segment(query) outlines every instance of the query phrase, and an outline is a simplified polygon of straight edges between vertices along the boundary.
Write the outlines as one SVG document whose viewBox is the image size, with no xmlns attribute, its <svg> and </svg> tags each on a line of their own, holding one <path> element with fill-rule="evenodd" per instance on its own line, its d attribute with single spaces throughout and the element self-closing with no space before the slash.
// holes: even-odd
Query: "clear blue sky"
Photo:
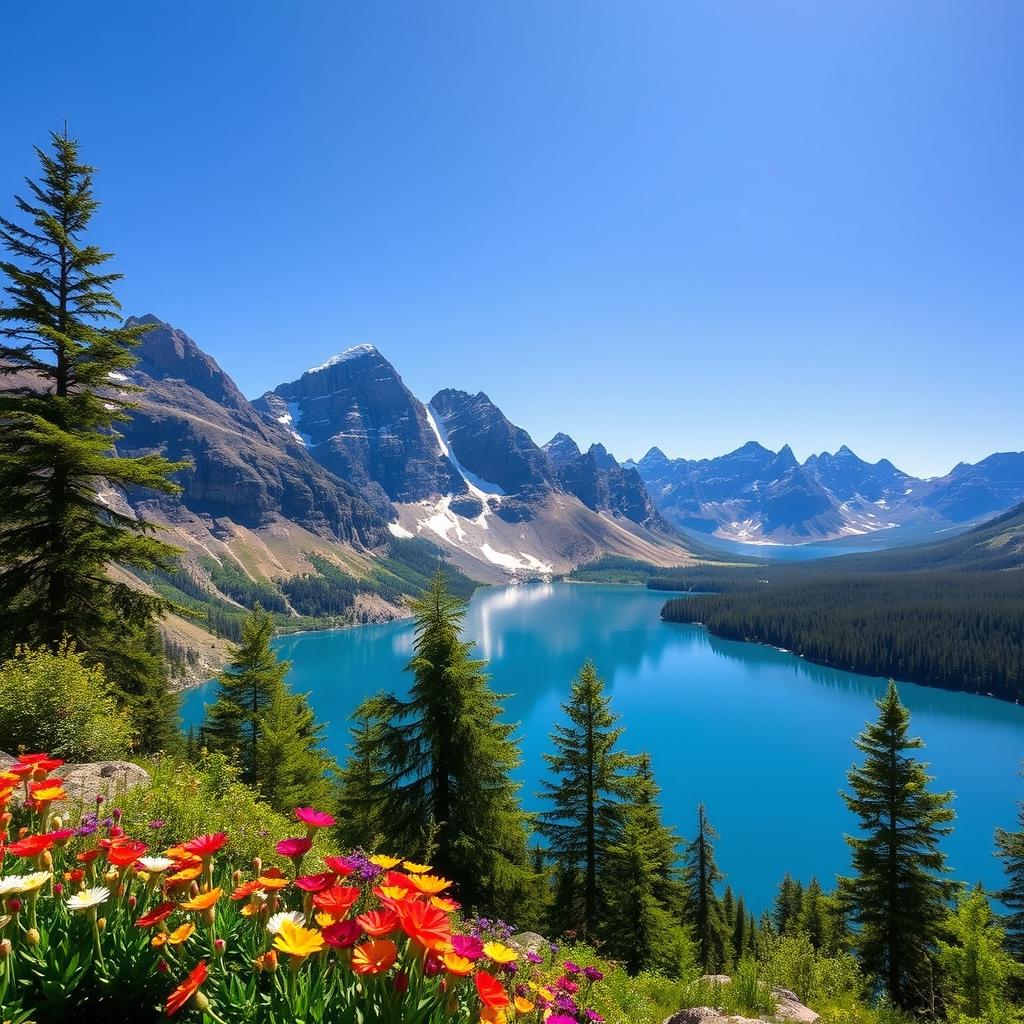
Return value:
<svg viewBox="0 0 1024 1024">
<path fill-rule="evenodd" d="M 126 312 L 153 312 L 189 331 L 253 396 L 354 343 L 374 342 L 424 400 L 443 386 L 485 391 L 540 443 L 560 428 L 627 458 L 657 444 L 671 455 L 712 456 L 755 438 L 774 448 L 789 441 L 799 456 L 847 443 L 865 457 L 889 456 L 909 471 L 933 475 L 996 450 L 1024 449 L 1024 6 L 1015 0 L 746 0 L 551 0 L 363 2 L 12 2 L 2 12 L 0 211 L 34 165 L 31 147 L 66 118 L 100 173 L 96 239 L 117 253 Z"/>
</svg>

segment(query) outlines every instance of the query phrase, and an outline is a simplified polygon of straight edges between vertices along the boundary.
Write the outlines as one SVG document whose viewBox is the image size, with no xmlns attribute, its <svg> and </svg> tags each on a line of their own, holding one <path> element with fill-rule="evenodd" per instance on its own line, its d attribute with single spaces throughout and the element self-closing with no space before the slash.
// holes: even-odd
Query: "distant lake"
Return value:
<svg viewBox="0 0 1024 1024">
<path fill-rule="evenodd" d="M 815 874 L 827 888 L 850 864 L 843 836 L 855 823 L 838 794 L 856 754 L 851 739 L 875 713 L 872 701 L 884 690 L 885 681 L 817 666 L 775 649 L 712 638 L 700 627 L 660 622 L 659 611 L 668 595 L 630 587 L 559 583 L 479 589 L 469 605 L 465 634 L 476 641 L 479 655 L 489 660 L 494 689 L 510 694 L 508 717 L 521 723 L 523 801 L 534 810 L 550 734 L 572 680 L 586 656 L 593 657 L 627 729 L 622 742 L 630 752 L 650 752 L 668 822 L 689 838 L 700 799 L 720 834 L 719 863 L 729 882 L 758 912 L 768 906 L 785 871 L 805 881 Z M 1014 825 L 1016 801 L 1024 795 L 1024 782 L 1018 774 L 1024 753 L 1024 708 L 985 698 L 904 684 L 900 695 L 912 712 L 912 733 L 921 736 L 939 788 L 955 790 L 956 830 L 945 845 L 956 878 L 994 888 L 1002 883 L 1000 864 L 992 855 L 994 827 Z M 281 656 L 292 661 L 290 684 L 311 694 L 316 712 L 327 722 L 331 750 L 344 758 L 348 716 L 363 696 L 382 689 L 404 691 L 410 678 L 403 670 L 412 650 L 412 622 L 404 622 L 287 636 L 275 642 Z M 185 723 L 197 723 L 213 693 L 209 684 L 186 695 Z"/>
</svg>

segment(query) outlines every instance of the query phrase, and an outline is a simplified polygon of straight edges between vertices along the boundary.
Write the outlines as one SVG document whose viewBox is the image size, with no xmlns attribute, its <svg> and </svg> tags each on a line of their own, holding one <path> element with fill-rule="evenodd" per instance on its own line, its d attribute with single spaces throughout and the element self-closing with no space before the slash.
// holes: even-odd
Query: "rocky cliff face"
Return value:
<svg viewBox="0 0 1024 1024">
<path fill-rule="evenodd" d="M 392 365 L 371 345 L 359 345 L 342 353 L 291 382 L 282 384 L 256 402 L 259 409 L 270 419 L 279 422 L 295 434 L 319 463 L 364 493 L 399 502 L 419 501 L 440 494 L 465 492 L 464 483 L 442 452 L 423 405 L 409 391 Z"/>
<path fill-rule="evenodd" d="M 179 498 L 154 499 L 151 494 L 128 496 L 171 506 L 181 504 L 193 512 L 215 518 L 226 517 L 249 528 L 267 525 L 277 516 L 293 521 L 314 534 L 372 548 L 387 540 L 388 502 L 363 496 L 349 484 L 325 470 L 285 426 L 267 421 L 243 396 L 229 376 L 183 332 L 149 314 L 140 321 L 154 325 L 140 345 L 138 366 L 127 376 L 130 382 L 145 388 L 138 398 L 139 408 L 123 429 L 118 449 L 132 455 L 158 450 L 173 460 L 188 459 L 193 467 L 177 475 L 184 490 Z"/>
</svg>

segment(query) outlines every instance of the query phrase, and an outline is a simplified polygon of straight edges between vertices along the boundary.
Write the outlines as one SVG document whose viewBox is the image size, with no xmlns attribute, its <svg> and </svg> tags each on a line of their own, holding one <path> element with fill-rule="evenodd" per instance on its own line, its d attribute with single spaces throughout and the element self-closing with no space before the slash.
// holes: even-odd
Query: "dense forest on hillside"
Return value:
<svg viewBox="0 0 1024 1024">
<path fill-rule="evenodd" d="M 662 613 L 667 621 L 698 622 L 720 637 L 778 645 L 819 663 L 849 670 L 1019 701 L 1024 698 L 1024 522 L 1024 510 L 1018 508 L 956 538 L 903 549 L 801 563 L 698 567 L 652 574 L 647 585 L 656 590 L 691 592 L 692 596 L 669 599 Z"/>
</svg>

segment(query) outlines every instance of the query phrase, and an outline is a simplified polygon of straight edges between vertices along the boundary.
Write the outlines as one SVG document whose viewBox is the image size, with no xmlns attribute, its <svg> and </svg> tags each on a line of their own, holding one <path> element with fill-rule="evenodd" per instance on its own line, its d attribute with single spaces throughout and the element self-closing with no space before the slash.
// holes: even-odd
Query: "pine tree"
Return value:
<svg viewBox="0 0 1024 1024">
<path fill-rule="evenodd" d="M 753 919 L 746 908 L 744 899 L 741 893 L 736 903 L 732 936 L 733 961 L 737 963 L 752 950 L 754 936 Z"/>
<path fill-rule="evenodd" d="M 291 663 L 279 660 L 271 646 L 274 630 L 273 619 L 258 603 L 243 622 L 241 642 L 230 649 L 230 662 L 218 677 L 218 689 L 216 701 L 208 708 L 203 728 L 203 739 L 210 748 L 226 753 L 237 759 L 242 781 L 255 786 L 259 780 L 258 752 L 262 714 L 270 706 L 283 686 Z"/>
<path fill-rule="evenodd" d="M 995 833 L 996 854 L 1002 861 L 1007 880 L 1006 886 L 995 895 L 1010 910 L 1003 918 L 1006 931 L 1006 944 L 1009 951 L 1019 960 L 1024 961 L 1024 800 L 1018 803 L 1018 830 L 1010 831 L 1000 828 Z"/>
<path fill-rule="evenodd" d="M 379 762 L 382 740 L 380 723 L 372 723 L 365 718 L 359 718 L 350 729 L 349 756 L 339 775 L 337 837 L 343 847 L 377 849 L 384 840 L 385 828 L 378 796 L 387 782 L 384 767 Z"/>
<path fill-rule="evenodd" d="M 772 915 L 774 927 L 779 935 L 791 934 L 798 930 L 799 926 L 804 892 L 802 884 L 796 880 L 787 872 L 780 884 L 773 908 Z"/>
<path fill-rule="evenodd" d="M 147 630 L 170 606 L 165 599 L 145 592 L 110 574 L 112 565 L 135 570 L 170 569 L 177 550 L 154 536 L 157 527 L 105 498 L 112 491 L 145 489 L 174 494 L 178 489 L 169 476 L 182 467 L 155 454 L 130 459 L 116 453 L 117 424 L 129 420 L 136 388 L 124 376 L 137 362 L 134 352 L 147 325 L 120 326 L 120 305 L 111 288 L 122 276 L 104 268 L 112 255 L 83 239 L 99 203 L 93 195 L 93 168 L 80 161 L 78 143 L 65 134 L 51 133 L 52 152 L 37 149 L 42 171 L 39 181 L 27 180 L 29 198 L 14 197 L 23 225 L 0 217 L 0 240 L 12 258 L 0 262 L 8 302 L 0 307 L 0 373 L 9 379 L 0 395 L 0 601 L 5 609 L 0 625 L 0 657 L 10 653 L 17 643 L 54 646 L 69 638 L 93 663 L 104 663 L 107 677 L 126 696 L 140 735 L 168 737 L 167 717 L 161 703 L 168 700 L 172 722 L 176 714 L 162 673 L 148 667 L 141 681 L 133 668 L 132 651 L 146 663 Z"/>
<path fill-rule="evenodd" d="M 427 841 L 434 845 L 429 857 L 436 869 L 459 881 L 461 899 L 470 908 L 486 908 L 490 914 L 513 916 L 524 924 L 537 917 L 540 880 L 533 874 L 528 847 L 529 817 L 519 808 L 518 786 L 510 776 L 521 760 L 512 725 L 500 721 L 504 696 L 495 694 L 488 685 L 483 662 L 469 658 L 472 645 L 459 639 L 464 605 L 449 593 L 443 572 L 437 572 L 427 593 L 413 605 L 416 616 L 415 652 L 407 668 L 416 676 L 407 701 L 386 693 L 365 700 L 355 714 L 369 723 L 374 762 L 382 767 L 383 777 L 376 789 L 386 843 L 408 856 L 425 856 Z"/>
<path fill-rule="evenodd" d="M 954 886 L 942 876 L 947 869 L 939 841 L 951 831 L 951 793 L 930 793 L 926 766 L 906 753 L 924 746 L 920 739 L 908 737 L 909 713 L 900 702 L 895 685 L 890 682 L 886 695 L 878 701 L 879 721 L 869 724 L 854 743 L 865 756 L 863 766 L 851 768 L 848 777 L 852 792 L 842 794 L 849 808 L 859 818 L 860 835 L 845 837 L 852 850 L 854 876 L 841 880 L 841 891 L 853 922 L 857 925 L 856 947 L 866 972 L 877 976 L 894 1005 L 910 1011 L 934 1005 L 934 953 Z"/>
<path fill-rule="evenodd" d="M 944 984 L 944 997 L 948 1019 L 968 1018 L 989 1021 L 1013 1020 L 1018 1018 L 1010 1008 L 1008 990 L 1011 982 L 1024 977 L 1024 965 L 1017 963 L 1004 947 L 1004 932 L 980 886 L 968 894 L 963 894 L 947 920 L 946 930 L 951 941 L 940 941 L 938 949 L 939 972 Z"/>
<path fill-rule="evenodd" d="M 543 795 L 553 807 L 541 814 L 540 832 L 548 841 L 550 855 L 567 868 L 578 869 L 582 885 L 579 917 L 558 921 L 559 930 L 574 930 L 586 939 L 596 936 L 603 911 L 599 881 L 607 852 L 621 841 L 625 803 L 634 794 L 634 781 L 629 772 L 637 766 L 638 760 L 615 748 L 624 730 L 615 724 L 620 717 L 613 712 L 593 662 L 588 659 L 573 682 L 569 701 L 562 706 L 570 724 L 556 724 L 552 738 L 556 753 L 543 755 L 557 781 L 543 781 Z M 574 901 L 562 901 L 568 908 Z"/>
<path fill-rule="evenodd" d="M 707 818 L 705 806 L 702 802 L 698 807 L 698 823 L 697 836 L 685 847 L 683 876 L 686 893 L 685 919 L 692 929 L 699 964 L 706 973 L 718 973 L 725 969 L 727 961 L 727 949 L 732 939 L 727 933 L 720 902 L 715 891 L 715 884 L 724 878 L 716 863 L 713 844 L 718 834 Z"/>
<path fill-rule="evenodd" d="M 314 806 L 322 809 L 330 804 L 333 794 L 330 777 L 338 767 L 324 748 L 324 725 L 318 722 L 305 694 L 292 694 L 282 682 L 275 690 L 270 702 L 260 714 L 256 755 L 256 784 L 262 796 L 275 809 L 286 813 L 298 806 Z"/>
<path fill-rule="evenodd" d="M 816 878 L 812 878 L 808 886 L 803 892 L 797 927 L 798 932 L 805 934 L 816 950 L 822 950 L 828 942 L 828 923 L 824 892 Z"/>
</svg>

